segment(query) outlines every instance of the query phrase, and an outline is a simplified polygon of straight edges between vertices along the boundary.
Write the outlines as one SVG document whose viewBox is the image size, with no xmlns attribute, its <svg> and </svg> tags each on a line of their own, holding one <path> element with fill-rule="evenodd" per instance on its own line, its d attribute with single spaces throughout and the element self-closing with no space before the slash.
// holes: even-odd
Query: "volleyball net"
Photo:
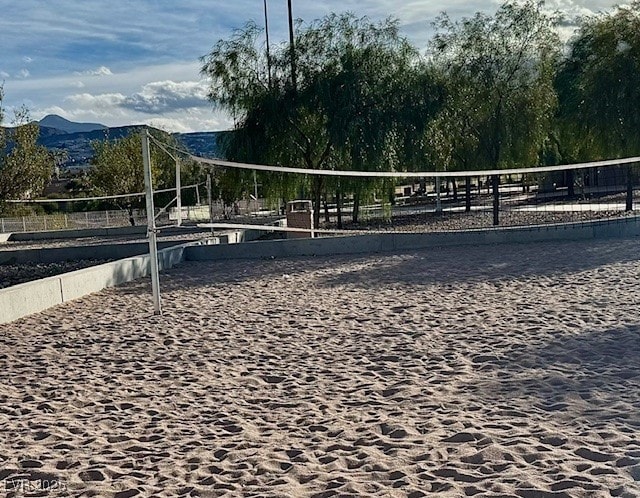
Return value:
<svg viewBox="0 0 640 498">
<path fill-rule="evenodd" d="M 470 171 L 378 171 L 372 172 L 331 169 L 310 170 L 302 168 L 240 163 L 189 155 L 190 159 L 210 169 L 219 194 L 228 199 L 228 209 L 222 214 L 212 215 L 209 223 L 202 225 L 216 230 L 257 228 L 273 233 L 272 238 L 310 235 L 309 228 L 313 229 L 313 236 L 380 231 L 421 232 L 462 230 L 498 227 L 515 227 L 570 223 L 585 223 L 597 220 L 616 221 L 623 217 L 636 215 L 634 210 L 640 207 L 640 157 L 635 157 L 541 167 Z M 246 208 L 241 211 L 235 208 L 240 205 Z"/>
</svg>

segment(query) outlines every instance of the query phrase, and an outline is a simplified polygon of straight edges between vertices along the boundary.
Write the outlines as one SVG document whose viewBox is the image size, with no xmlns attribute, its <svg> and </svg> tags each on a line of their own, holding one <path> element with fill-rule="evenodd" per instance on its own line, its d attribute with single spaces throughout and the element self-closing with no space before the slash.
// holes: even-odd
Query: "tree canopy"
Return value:
<svg viewBox="0 0 640 498">
<path fill-rule="evenodd" d="M 444 13 L 435 23 L 437 31 L 431 43 L 431 52 L 436 70 L 440 72 L 448 90 L 446 104 L 430 128 L 430 140 L 434 147 L 435 158 L 441 163 L 454 169 L 492 169 L 502 167 L 530 166 L 534 164 L 554 117 L 556 97 L 553 85 L 554 70 L 560 54 L 560 40 L 554 28 L 557 19 L 545 13 L 540 4 L 530 0 L 524 3 L 507 2 L 501 5 L 495 15 L 491 16 L 482 13 L 454 22 Z"/>
<path fill-rule="evenodd" d="M 55 163 L 54 156 L 45 147 L 38 145 L 39 128 L 37 123 L 31 121 L 28 110 L 23 107 L 14 113 L 13 128 L 9 130 L 0 127 L 0 210 L 4 210 L 6 200 L 38 196 L 51 179 Z M 0 84 L 0 124 L 5 116 L 2 104 L 4 95 L 2 86 Z"/>
<path fill-rule="evenodd" d="M 95 193 L 104 196 L 139 193 L 145 190 L 144 182 L 141 135 L 135 131 L 123 138 L 99 140 L 93 142 L 94 155 L 89 176 L 89 181 Z M 175 186 L 175 159 L 158 147 L 150 147 L 152 175 L 154 189 L 168 188 Z M 130 220 L 133 224 L 133 209 L 144 204 L 144 200 L 140 198 L 128 197 L 113 203 L 119 207 L 128 210 L 130 215 Z M 183 184 L 199 179 L 199 172 L 193 164 L 187 163 L 182 169 Z M 159 130 L 151 129 L 150 134 L 163 143 L 177 147 L 176 139 L 171 135 Z M 169 201 L 172 197 L 165 196 Z"/>
<path fill-rule="evenodd" d="M 579 30 L 571 41 L 568 55 L 559 68 L 556 78 L 556 86 L 560 101 L 559 121 L 562 134 L 561 145 L 567 160 L 609 157 L 618 157 L 640 153 L 640 4 L 637 0 L 630 5 L 616 7 L 614 11 L 600 13 L 583 19 Z"/>
<path fill-rule="evenodd" d="M 260 47 L 261 30 L 252 22 L 234 33 L 230 40 L 220 40 L 209 55 L 204 57 L 202 70 L 211 80 L 210 100 L 230 111 L 236 121 L 235 131 L 223 145 L 228 159 L 302 166 L 309 169 L 348 169 L 369 170 L 403 168 L 406 164 L 397 158 L 416 158 L 411 141 L 420 142 L 425 117 L 434 112 L 438 105 L 439 91 L 420 62 L 419 53 L 399 33 L 397 21 L 388 19 L 378 23 L 349 14 L 333 14 L 308 25 L 299 24 L 295 39 L 297 87 L 292 86 L 289 48 L 285 43 L 273 48 L 269 62 Z M 284 184 L 279 176 L 261 174 L 263 184 L 276 190 L 276 195 L 284 199 L 296 192 L 309 191 L 313 198 L 317 217 L 319 213 L 320 200 L 329 190 L 344 188 L 318 176 Z M 237 178 L 242 173 L 229 173 Z"/>
</svg>

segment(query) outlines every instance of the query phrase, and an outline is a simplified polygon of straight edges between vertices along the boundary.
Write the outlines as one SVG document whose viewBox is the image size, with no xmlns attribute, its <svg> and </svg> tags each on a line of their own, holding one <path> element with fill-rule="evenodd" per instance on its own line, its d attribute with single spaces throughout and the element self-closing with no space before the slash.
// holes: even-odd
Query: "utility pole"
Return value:
<svg viewBox="0 0 640 498">
<path fill-rule="evenodd" d="M 268 73 L 268 87 L 270 90 L 272 86 L 271 71 L 271 64 L 270 49 L 269 34 L 268 21 L 267 4 L 267 0 L 264 0 L 264 13 L 265 23 L 266 45 L 267 71 Z"/>
<path fill-rule="evenodd" d="M 296 61 L 295 52 L 294 37 L 293 24 L 292 9 L 291 0 L 288 0 L 288 20 L 289 28 L 290 48 L 291 70 L 291 80 L 294 93 L 294 96 L 297 88 L 296 71 Z"/>
</svg>

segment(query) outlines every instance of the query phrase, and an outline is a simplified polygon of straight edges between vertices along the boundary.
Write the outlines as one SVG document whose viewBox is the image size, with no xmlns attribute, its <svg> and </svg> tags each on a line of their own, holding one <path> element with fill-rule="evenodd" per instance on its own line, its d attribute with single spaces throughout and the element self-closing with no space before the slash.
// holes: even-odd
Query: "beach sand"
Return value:
<svg viewBox="0 0 640 498">
<path fill-rule="evenodd" d="M 37 496 L 238 496 L 319 497 L 340 496 L 419 497 L 433 494 L 448 497 L 640 497 L 640 243 L 638 239 L 436 249 L 397 254 L 189 263 L 162 274 L 164 316 L 152 316 L 149 279 L 110 289 L 0 327 L 0 488 L 14 497 L 52 483 Z"/>
</svg>

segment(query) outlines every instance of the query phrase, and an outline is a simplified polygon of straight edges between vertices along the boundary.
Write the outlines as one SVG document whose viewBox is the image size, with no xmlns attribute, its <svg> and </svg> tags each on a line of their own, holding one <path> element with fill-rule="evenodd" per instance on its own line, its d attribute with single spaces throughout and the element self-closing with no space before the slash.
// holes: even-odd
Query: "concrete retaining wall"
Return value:
<svg viewBox="0 0 640 498">
<path fill-rule="evenodd" d="M 74 299 L 114 286 L 149 275 L 149 254 L 145 254 L 38 280 L 21 284 L 4 289 L 0 289 L 0 323 L 7 323 L 22 317 L 39 312 L 56 305 Z M 168 269 L 183 261 L 185 257 L 185 248 L 190 244 L 184 244 L 159 251 L 158 256 L 160 269 Z"/>
<path fill-rule="evenodd" d="M 29 241 L 44 240 L 72 238 L 95 237 L 123 236 L 138 235 L 145 235 L 147 231 L 146 225 L 133 226 L 104 228 L 84 229 L 69 229 L 48 231 L 28 232 L 19 232 L 7 234 L 10 241 Z"/>
<path fill-rule="evenodd" d="M 68 247 L 6 250 L 0 251 L 0 264 L 52 263 L 57 262 L 82 260 L 87 259 L 110 260 L 117 260 L 147 253 L 149 249 L 148 242 L 136 242 L 132 243 L 106 244 Z M 158 242 L 158 249 L 164 249 L 178 245 L 184 244 L 184 241 L 166 241 Z"/>
<path fill-rule="evenodd" d="M 46 247 L 31 249 L 0 250 L 0 264 L 52 263 L 66 261 L 74 261 L 87 259 L 110 260 L 117 260 L 147 253 L 148 249 L 148 242 L 138 242 L 108 243 L 84 246 L 62 247 Z M 235 244 L 255 240 L 268 232 L 257 230 L 239 230 L 231 231 L 209 239 L 208 244 Z M 179 239 L 173 241 L 158 241 L 158 249 L 164 249 L 185 243 Z M 201 229 L 191 230 L 175 229 L 171 230 L 163 230 L 163 234 L 170 234 L 174 233 L 182 235 L 186 233 L 205 233 Z M 14 234 L 20 236 L 25 234 Z M 49 234 L 58 232 L 48 232 Z"/>
<path fill-rule="evenodd" d="M 256 259 L 276 257 L 369 253 L 411 250 L 434 247 L 515 243 L 528 243 L 561 240 L 583 240 L 597 238 L 628 237 L 640 236 L 640 216 L 584 223 L 549 225 L 521 228 L 517 227 L 467 231 L 432 233 L 398 233 L 332 237 L 323 237 L 314 239 L 261 241 L 232 246 L 195 246 L 187 249 L 186 259 L 196 261 L 226 259 Z"/>
</svg>

